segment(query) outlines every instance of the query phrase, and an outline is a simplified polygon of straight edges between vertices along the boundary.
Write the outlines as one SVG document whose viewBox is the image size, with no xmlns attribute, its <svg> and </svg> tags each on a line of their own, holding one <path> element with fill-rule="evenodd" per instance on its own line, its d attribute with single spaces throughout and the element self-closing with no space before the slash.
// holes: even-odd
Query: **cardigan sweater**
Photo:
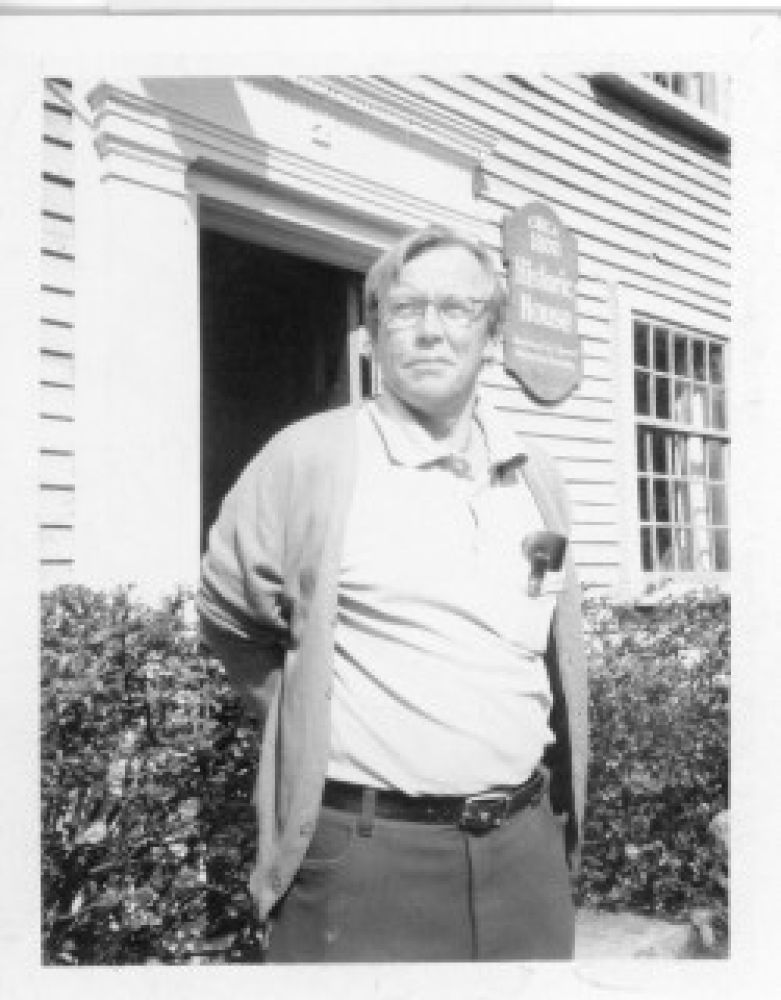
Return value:
<svg viewBox="0 0 781 1000">
<path fill-rule="evenodd" d="M 346 406 L 298 421 L 279 432 L 250 463 L 224 501 L 203 561 L 199 601 L 201 636 L 223 662 L 229 677 L 263 725 L 255 799 L 258 816 L 258 854 L 250 885 L 263 919 L 290 885 L 303 858 L 317 823 L 329 753 L 334 628 L 336 620 L 338 579 L 344 532 L 355 480 L 357 455 L 355 409 Z M 553 810 L 565 814 L 567 853 L 571 869 L 576 871 L 584 807 L 587 748 L 586 671 L 580 612 L 580 593 L 569 552 L 565 560 L 565 585 L 557 600 L 545 660 L 554 701 L 550 721 L 556 740 L 543 759 L 551 774 L 550 793 Z M 527 445 L 521 471 L 549 530 L 569 536 L 569 520 L 563 485 L 549 457 Z"/>
</svg>

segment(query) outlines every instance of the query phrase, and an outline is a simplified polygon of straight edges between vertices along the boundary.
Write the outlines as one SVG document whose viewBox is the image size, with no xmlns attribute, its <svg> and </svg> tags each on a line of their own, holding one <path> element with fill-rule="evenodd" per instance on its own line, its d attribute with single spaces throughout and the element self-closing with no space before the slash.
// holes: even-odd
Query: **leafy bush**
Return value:
<svg viewBox="0 0 781 1000">
<path fill-rule="evenodd" d="M 198 654 L 196 639 L 182 617 L 185 595 L 179 594 L 159 612 L 132 603 L 128 590 L 105 596 L 79 587 L 65 587 L 42 598 L 43 958 L 48 963 L 118 963 L 258 960 L 258 929 L 247 884 L 255 850 L 255 822 L 252 801 L 258 732 L 229 690 L 218 661 Z"/>
<path fill-rule="evenodd" d="M 255 722 L 245 715 L 216 660 L 203 653 L 185 616 L 189 596 L 180 592 L 157 611 L 133 601 L 127 589 L 104 595 L 81 587 L 63 587 L 42 597 L 41 706 L 42 759 L 43 959 L 50 964 L 180 963 L 260 961 L 260 930 L 247 886 L 257 847 L 253 795 L 259 734 Z M 583 905 L 682 916 L 715 908 L 721 942 L 726 926 L 725 866 L 712 847 L 707 824 L 727 803 L 727 680 L 729 646 L 728 603 L 690 600 L 645 611 L 591 600 L 585 604 L 591 687 L 591 766 L 580 894 Z"/>
<path fill-rule="evenodd" d="M 711 595 L 708 600 L 693 595 L 647 608 L 590 601 L 585 607 L 589 659 L 591 755 L 580 894 L 582 903 L 595 907 L 684 917 L 704 908 L 714 911 L 719 947 L 726 937 L 726 864 L 708 826 L 728 806 L 729 740 L 728 697 L 730 640 L 728 597 Z"/>
</svg>

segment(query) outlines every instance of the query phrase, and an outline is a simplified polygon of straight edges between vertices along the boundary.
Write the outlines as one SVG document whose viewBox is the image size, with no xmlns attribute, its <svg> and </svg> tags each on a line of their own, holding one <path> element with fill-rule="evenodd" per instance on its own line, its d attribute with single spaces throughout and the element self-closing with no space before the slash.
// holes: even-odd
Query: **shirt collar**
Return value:
<svg viewBox="0 0 781 1000">
<path fill-rule="evenodd" d="M 367 405 L 368 411 L 392 462 L 409 467 L 422 467 L 453 458 L 453 451 L 446 446 L 424 440 L 423 436 L 416 434 L 412 418 L 397 419 L 384 414 L 373 399 Z M 495 469 L 525 457 L 527 452 L 524 442 L 508 428 L 495 409 L 478 396 L 475 405 L 473 418 L 483 435 L 487 445 L 490 469 Z"/>
</svg>

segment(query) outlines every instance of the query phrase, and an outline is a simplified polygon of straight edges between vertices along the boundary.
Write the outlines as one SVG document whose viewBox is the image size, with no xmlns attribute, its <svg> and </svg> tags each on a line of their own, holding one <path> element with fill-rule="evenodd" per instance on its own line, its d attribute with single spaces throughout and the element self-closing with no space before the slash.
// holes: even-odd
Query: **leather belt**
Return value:
<svg viewBox="0 0 781 1000">
<path fill-rule="evenodd" d="M 527 807 L 540 802 L 545 784 L 545 773 L 539 767 L 526 782 L 517 786 L 501 786 L 470 796 L 442 796 L 430 795 L 410 796 L 398 791 L 374 790 L 362 785 L 328 779 L 325 784 L 322 804 L 327 807 L 358 813 L 362 812 L 365 795 L 374 793 L 373 811 L 377 817 L 411 822 L 454 825 L 469 832 L 485 832 L 499 826 L 509 817 Z"/>
</svg>

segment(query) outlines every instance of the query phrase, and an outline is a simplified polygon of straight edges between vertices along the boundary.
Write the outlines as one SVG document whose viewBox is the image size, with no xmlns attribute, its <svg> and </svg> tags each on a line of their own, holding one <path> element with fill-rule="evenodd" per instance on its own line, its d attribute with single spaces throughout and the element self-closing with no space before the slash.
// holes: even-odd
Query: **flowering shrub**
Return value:
<svg viewBox="0 0 781 1000">
<path fill-rule="evenodd" d="M 726 935 L 726 864 L 709 830 L 710 822 L 728 806 L 728 697 L 730 638 L 728 597 L 716 596 L 706 600 L 691 596 L 646 608 L 587 601 L 585 615 L 590 681 L 590 767 L 580 892 L 581 903 L 600 908 L 633 910 L 652 914 L 685 916 L 709 908 L 714 911 L 720 946 Z"/>
<path fill-rule="evenodd" d="M 43 960 L 51 964 L 242 962 L 261 960 L 260 931 L 247 885 L 256 850 L 253 794 L 259 733 L 228 686 L 220 664 L 201 650 L 184 614 L 188 595 L 179 593 L 157 611 L 133 601 L 127 589 L 104 595 L 81 587 L 62 587 L 42 597 L 41 700 L 43 908 Z M 707 825 L 727 804 L 727 681 L 729 645 L 728 604 L 688 600 L 646 611 L 589 600 L 585 607 L 591 683 L 591 770 L 579 896 L 584 905 L 684 916 L 716 911 L 715 927 L 723 941 L 726 924 L 725 862 L 713 853 Z"/>
</svg>

